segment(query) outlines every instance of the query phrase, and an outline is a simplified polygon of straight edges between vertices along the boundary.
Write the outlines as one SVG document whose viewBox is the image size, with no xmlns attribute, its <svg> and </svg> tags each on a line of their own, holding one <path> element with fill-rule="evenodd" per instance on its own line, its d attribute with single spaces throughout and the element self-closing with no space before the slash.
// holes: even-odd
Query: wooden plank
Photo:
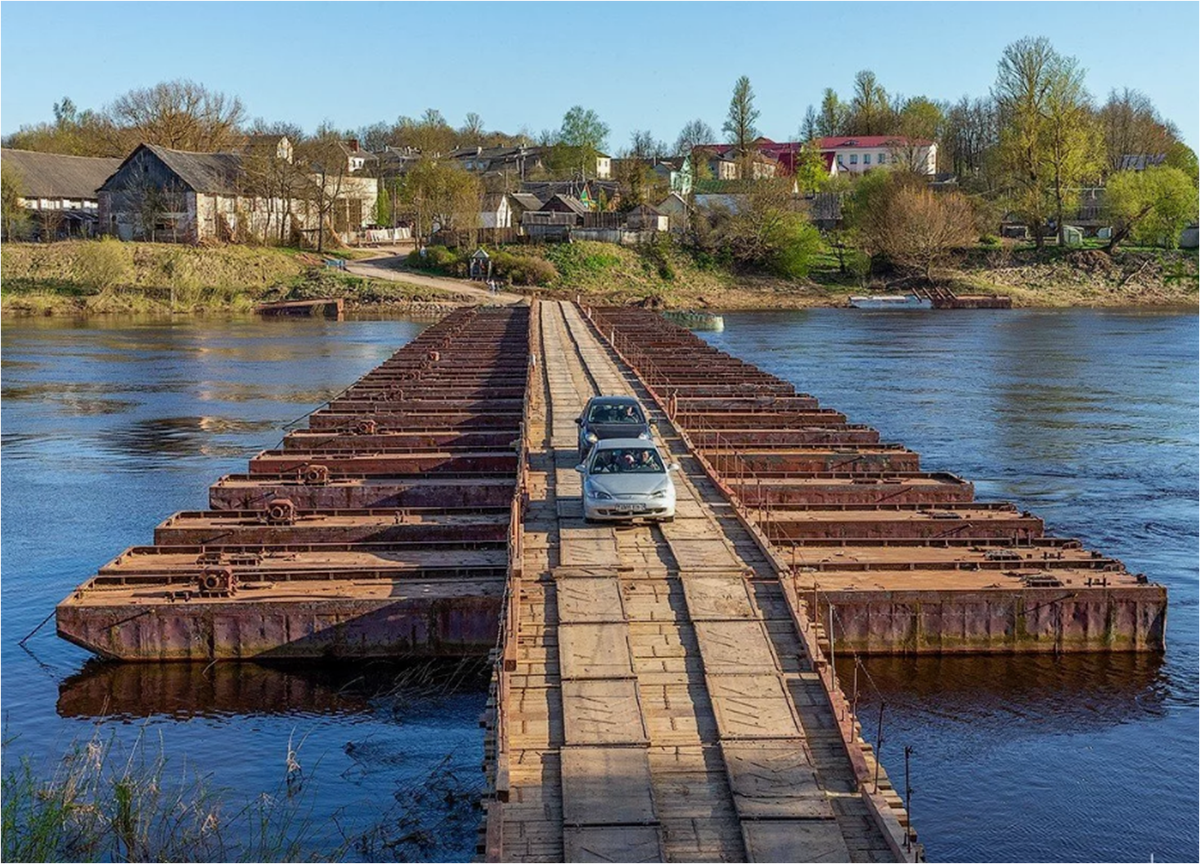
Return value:
<svg viewBox="0 0 1200 864">
<path fill-rule="evenodd" d="M 627 826 L 619 828 L 599 827 L 573 827 L 564 829 L 564 842 L 565 860 L 571 862 L 657 862 L 663 860 L 658 829 L 647 826 Z"/>
<path fill-rule="evenodd" d="M 706 671 L 711 674 L 739 674 L 773 672 L 778 669 L 768 636 L 761 621 L 751 620 L 747 621 L 697 621 L 694 625 L 697 639 Z"/>
<path fill-rule="evenodd" d="M 556 579 L 556 591 L 559 620 L 560 624 L 615 622 L 624 621 L 620 586 L 618 580 L 612 577 L 573 578 L 569 577 Z"/>
<path fill-rule="evenodd" d="M 687 602 L 689 616 L 693 621 L 747 619 L 756 618 L 756 613 L 750 598 L 744 578 L 740 574 L 720 575 L 699 575 L 680 573 Z"/>
<path fill-rule="evenodd" d="M 706 681 L 722 739 L 787 738 L 800 738 L 802 734 L 779 676 L 763 674 L 749 675 L 719 675 L 707 674 Z"/>
<path fill-rule="evenodd" d="M 574 747 L 562 747 L 562 787 L 564 823 L 568 825 L 616 825 L 651 824 L 656 820 L 651 791 L 651 781 L 647 752 L 644 747 Z"/>
<path fill-rule="evenodd" d="M 830 820 L 782 820 L 752 821 L 748 820 L 741 823 L 750 862 L 846 862 L 852 859 L 837 822 Z"/>
<path fill-rule="evenodd" d="M 627 679 L 601 679 L 564 681 L 561 688 L 564 716 L 565 744 L 647 744 L 647 734 L 641 714 L 636 681 Z"/>
<path fill-rule="evenodd" d="M 816 774 L 800 739 L 778 741 L 724 742 L 722 749 L 728 776 L 738 814 L 743 818 L 834 818 L 834 812 L 824 790 L 819 786 Z"/>
<path fill-rule="evenodd" d="M 560 564 L 565 567 L 613 566 L 619 559 L 615 535 L 611 527 L 573 527 L 561 526 L 560 531 Z"/>
<path fill-rule="evenodd" d="M 574 679 L 604 679 L 634 677 L 629 641 L 628 624 L 622 623 L 595 623 L 561 624 L 558 629 L 558 636 L 561 676 L 564 681 Z"/>
</svg>

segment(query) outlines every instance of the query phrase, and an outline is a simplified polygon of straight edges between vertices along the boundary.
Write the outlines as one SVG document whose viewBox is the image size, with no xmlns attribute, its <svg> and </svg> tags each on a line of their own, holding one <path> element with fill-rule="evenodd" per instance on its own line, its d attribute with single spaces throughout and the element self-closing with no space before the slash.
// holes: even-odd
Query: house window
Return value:
<svg viewBox="0 0 1200 864">
<path fill-rule="evenodd" d="M 887 153 L 880 153 L 878 156 L 878 164 L 882 165 L 886 164 L 887 160 Z"/>
<path fill-rule="evenodd" d="M 858 154 L 850 154 L 850 164 L 854 165 L 858 164 Z"/>
<path fill-rule="evenodd" d="M 871 165 L 871 154 L 865 153 L 863 156 L 863 165 Z"/>
</svg>

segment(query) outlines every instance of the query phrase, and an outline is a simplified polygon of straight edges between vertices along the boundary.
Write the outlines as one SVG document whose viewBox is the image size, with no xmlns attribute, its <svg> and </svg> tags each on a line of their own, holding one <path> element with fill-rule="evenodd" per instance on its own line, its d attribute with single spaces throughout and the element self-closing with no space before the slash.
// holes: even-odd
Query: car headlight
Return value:
<svg viewBox="0 0 1200 864">
<path fill-rule="evenodd" d="M 664 489 L 653 492 L 649 497 L 656 499 L 661 499 L 667 497 L 667 490 Z"/>
<path fill-rule="evenodd" d="M 586 436 L 586 440 L 590 443 L 594 444 L 598 442 L 599 438 L 595 433 L 589 432 Z"/>
<path fill-rule="evenodd" d="M 589 497 L 599 500 L 612 500 L 613 496 L 608 493 L 593 487 L 587 487 L 585 491 Z"/>
<path fill-rule="evenodd" d="M 650 440 L 650 435 L 647 431 L 643 431 L 639 433 L 638 438 L 644 440 Z"/>
</svg>

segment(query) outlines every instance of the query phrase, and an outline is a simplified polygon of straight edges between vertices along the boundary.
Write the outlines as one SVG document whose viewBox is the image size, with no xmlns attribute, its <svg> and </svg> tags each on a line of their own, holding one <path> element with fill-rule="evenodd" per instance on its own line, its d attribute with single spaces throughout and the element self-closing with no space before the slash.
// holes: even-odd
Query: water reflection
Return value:
<svg viewBox="0 0 1200 864">
<path fill-rule="evenodd" d="M 245 447 L 215 443 L 210 438 L 215 435 L 271 432 L 279 427 L 275 420 L 245 420 L 223 417 L 192 416 L 139 420 L 101 431 L 96 437 L 101 450 L 122 456 L 155 457 L 159 456 L 234 455 L 245 452 Z"/>
<path fill-rule="evenodd" d="M 1124 654 L 1088 655 L 874 657 L 863 659 L 858 680 L 859 705 L 869 709 L 883 700 L 889 708 L 936 716 L 943 722 L 970 727 L 973 734 L 1004 733 L 1008 738 L 1026 731 L 1039 734 L 1058 732 L 1075 733 L 1141 719 L 1161 717 L 1170 695 L 1161 655 Z M 838 676 L 848 694 L 854 689 L 853 663 L 846 657 Z"/>
<path fill-rule="evenodd" d="M 483 662 L 426 661 L 421 663 L 367 662 L 353 664 L 228 662 L 216 663 L 118 663 L 94 659 L 60 683 L 56 710 L 60 717 L 96 719 L 166 717 L 185 719 L 194 717 L 347 714 L 358 714 L 377 710 L 381 702 L 392 701 L 409 706 L 435 695 L 459 692 L 481 692 L 486 689 L 487 671 Z"/>
</svg>

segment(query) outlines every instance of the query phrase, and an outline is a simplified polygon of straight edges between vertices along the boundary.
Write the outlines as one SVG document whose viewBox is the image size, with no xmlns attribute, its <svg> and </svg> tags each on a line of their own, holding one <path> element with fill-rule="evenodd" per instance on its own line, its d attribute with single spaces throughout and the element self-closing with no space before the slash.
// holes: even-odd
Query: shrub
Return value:
<svg viewBox="0 0 1200 864">
<path fill-rule="evenodd" d="M 994 235 L 990 234 L 985 234 L 979 238 L 980 245 L 989 248 L 994 248 L 1001 245 L 1000 239 Z"/>
<path fill-rule="evenodd" d="M 944 263 L 954 250 L 970 245 L 978 237 L 975 211 L 970 201 L 959 192 L 938 193 L 931 190 L 923 179 L 896 172 L 872 172 L 883 176 L 876 178 L 869 174 L 859 182 L 853 205 L 854 220 L 865 251 L 874 256 L 879 256 L 896 265 L 920 271 L 928 279 L 932 279 L 934 269 Z"/>
<path fill-rule="evenodd" d="M 551 284 L 560 274 L 553 263 L 537 256 L 516 254 L 501 250 L 492 253 L 493 272 L 495 276 L 506 280 L 511 284 L 529 286 Z"/>
<path fill-rule="evenodd" d="M 78 281 L 100 292 L 110 291 L 118 286 L 133 281 L 133 254 L 128 245 L 114 238 L 106 237 L 96 242 L 82 244 L 78 250 L 74 265 Z"/>
</svg>

